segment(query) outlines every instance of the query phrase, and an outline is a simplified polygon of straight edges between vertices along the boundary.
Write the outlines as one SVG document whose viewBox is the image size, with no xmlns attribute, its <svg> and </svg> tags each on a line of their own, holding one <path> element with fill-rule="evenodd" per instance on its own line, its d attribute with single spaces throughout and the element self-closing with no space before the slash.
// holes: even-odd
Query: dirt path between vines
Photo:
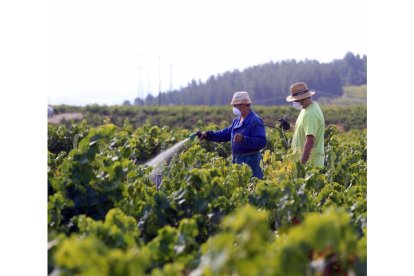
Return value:
<svg viewBox="0 0 414 276">
<path fill-rule="evenodd" d="M 53 115 L 54 116 L 48 118 L 48 123 L 57 124 L 58 124 L 65 120 L 66 121 L 70 121 L 72 120 L 77 121 L 82 119 L 83 117 L 82 113 L 61 113 L 63 114 L 59 114 Z"/>
</svg>

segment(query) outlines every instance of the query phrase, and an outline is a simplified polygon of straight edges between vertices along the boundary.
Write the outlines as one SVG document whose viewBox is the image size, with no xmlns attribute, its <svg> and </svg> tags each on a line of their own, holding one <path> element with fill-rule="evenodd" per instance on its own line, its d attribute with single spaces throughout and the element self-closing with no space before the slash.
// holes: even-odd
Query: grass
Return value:
<svg viewBox="0 0 414 276">
<path fill-rule="evenodd" d="M 367 104 L 367 85 L 361 85 L 359 86 L 344 86 L 343 88 L 344 94 L 340 97 L 333 99 L 323 97 L 318 100 L 321 104 L 326 105 L 342 105 L 346 106 L 349 105 Z"/>
</svg>

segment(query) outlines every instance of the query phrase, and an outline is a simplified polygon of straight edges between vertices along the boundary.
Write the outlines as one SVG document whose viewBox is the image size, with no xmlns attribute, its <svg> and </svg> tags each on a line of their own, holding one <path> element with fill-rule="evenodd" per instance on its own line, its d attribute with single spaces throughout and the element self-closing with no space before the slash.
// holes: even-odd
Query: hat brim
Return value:
<svg viewBox="0 0 414 276">
<path fill-rule="evenodd" d="M 308 91 L 307 93 L 297 96 L 293 96 L 291 95 L 286 98 L 287 103 L 288 102 L 292 102 L 294 101 L 304 99 L 312 96 L 316 93 L 313 91 Z"/>
<path fill-rule="evenodd" d="M 230 105 L 243 104 L 251 104 L 251 101 L 248 99 L 245 99 L 241 100 L 232 100 L 230 104 Z"/>
</svg>

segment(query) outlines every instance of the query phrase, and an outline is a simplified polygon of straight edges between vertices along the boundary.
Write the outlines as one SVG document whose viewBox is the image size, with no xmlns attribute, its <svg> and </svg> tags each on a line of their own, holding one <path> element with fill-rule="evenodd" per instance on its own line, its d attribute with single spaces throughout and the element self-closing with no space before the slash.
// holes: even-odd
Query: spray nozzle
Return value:
<svg viewBox="0 0 414 276">
<path fill-rule="evenodd" d="M 197 133 L 195 132 L 191 134 L 187 137 L 191 140 L 195 140 L 194 139 L 197 135 Z"/>
<path fill-rule="evenodd" d="M 192 142 L 194 140 L 197 135 L 198 137 L 201 132 L 201 130 L 199 130 L 189 135 L 188 137 Z"/>
</svg>

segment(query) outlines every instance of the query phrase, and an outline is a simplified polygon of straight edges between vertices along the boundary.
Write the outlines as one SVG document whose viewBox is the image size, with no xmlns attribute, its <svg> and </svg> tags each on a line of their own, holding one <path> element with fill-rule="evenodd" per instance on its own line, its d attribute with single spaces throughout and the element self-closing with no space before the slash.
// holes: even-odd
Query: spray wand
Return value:
<svg viewBox="0 0 414 276">
<path fill-rule="evenodd" d="M 200 131 L 196 131 L 198 132 L 195 132 L 189 135 L 188 138 L 190 141 L 193 141 L 197 135 L 197 133 Z"/>
<path fill-rule="evenodd" d="M 196 136 L 199 136 L 202 131 L 203 130 L 198 130 L 195 132 L 190 134 L 188 137 L 189 140 L 192 141 L 194 140 Z"/>
</svg>

